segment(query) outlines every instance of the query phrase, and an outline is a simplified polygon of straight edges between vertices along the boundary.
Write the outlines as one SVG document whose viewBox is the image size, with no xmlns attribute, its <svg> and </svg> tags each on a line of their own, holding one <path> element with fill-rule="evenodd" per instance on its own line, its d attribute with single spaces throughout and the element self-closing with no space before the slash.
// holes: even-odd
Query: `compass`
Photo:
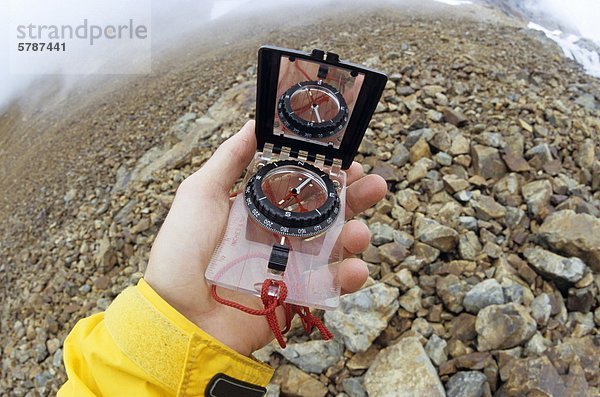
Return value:
<svg viewBox="0 0 600 397">
<path fill-rule="evenodd" d="M 340 211 L 340 201 L 335 184 L 326 173 L 314 166 L 303 161 L 291 160 L 281 160 L 264 165 L 259 170 L 247 183 L 244 193 L 244 200 L 249 212 L 256 222 L 270 231 L 280 235 L 302 237 L 308 237 L 320 234 L 329 228 L 334 222 Z"/>
<path fill-rule="evenodd" d="M 284 126 L 291 131 L 306 138 L 317 139 L 326 138 L 334 135 L 341 131 L 346 125 L 348 120 L 348 108 L 343 96 L 336 88 L 322 81 L 323 80 L 299 82 L 283 93 L 278 102 L 278 115 Z"/>
</svg>

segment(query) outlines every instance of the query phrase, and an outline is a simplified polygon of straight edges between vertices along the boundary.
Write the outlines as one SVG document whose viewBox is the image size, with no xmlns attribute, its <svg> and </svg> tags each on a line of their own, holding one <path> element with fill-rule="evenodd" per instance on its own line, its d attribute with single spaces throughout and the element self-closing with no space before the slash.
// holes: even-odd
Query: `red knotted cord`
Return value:
<svg viewBox="0 0 600 397">
<path fill-rule="evenodd" d="M 322 322 L 319 318 L 313 316 L 308 307 L 285 303 L 288 291 L 284 281 L 266 279 L 263 283 L 261 291 L 261 299 L 265 309 L 253 309 L 233 301 L 222 298 L 217 294 L 216 284 L 211 286 L 211 295 L 217 302 L 237 309 L 252 315 L 265 316 L 268 324 L 279 344 L 282 348 L 286 348 L 286 343 L 282 335 L 290 330 L 292 318 L 296 313 L 300 316 L 305 332 L 310 333 L 315 326 L 322 335 L 325 340 L 329 340 L 333 338 L 332 334 Z M 276 310 L 278 306 L 284 307 L 286 318 L 286 325 L 283 331 L 281 330 L 277 321 Z M 270 295 L 268 290 L 272 287 L 277 287 L 278 291 L 277 296 Z"/>
</svg>

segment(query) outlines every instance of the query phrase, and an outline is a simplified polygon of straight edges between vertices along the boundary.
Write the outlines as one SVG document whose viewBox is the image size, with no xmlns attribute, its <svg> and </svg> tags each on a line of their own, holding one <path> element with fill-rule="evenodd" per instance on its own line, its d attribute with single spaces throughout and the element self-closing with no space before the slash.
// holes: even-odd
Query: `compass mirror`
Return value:
<svg viewBox="0 0 600 397">
<path fill-rule="evenodd" d="M 282 55 L 279 64 L 279 70 L 277 86 L 277 98 L 274 111 L 274 134 L 291 139 L 313 143 L 338 149 L 341 144 L 365 78 L 364 74 L 357 71 L 299 58 L 289 55 Z"/>
</svg>

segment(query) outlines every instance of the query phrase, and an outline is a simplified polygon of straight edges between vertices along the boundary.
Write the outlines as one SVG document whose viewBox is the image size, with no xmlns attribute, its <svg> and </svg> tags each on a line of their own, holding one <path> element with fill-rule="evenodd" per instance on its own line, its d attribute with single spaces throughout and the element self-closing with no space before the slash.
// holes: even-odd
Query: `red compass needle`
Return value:
<svg viewBox="0 0 600 397">
<path fill-rule="evenodd" d="M 295 199 L 299 209 L 301 210 L 298 212 L 308 212 L 308 209 L 301 204 L 302 202 L 303 201 L 299 200 L 297 196 L 294 196 Z"/>
</svg>

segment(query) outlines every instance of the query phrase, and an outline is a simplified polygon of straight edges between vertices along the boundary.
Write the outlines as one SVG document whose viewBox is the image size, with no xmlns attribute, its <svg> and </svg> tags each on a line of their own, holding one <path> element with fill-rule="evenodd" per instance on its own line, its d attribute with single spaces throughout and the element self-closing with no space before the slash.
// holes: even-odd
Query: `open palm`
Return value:
<svg viewBox="0 0 600 397">
<path fill-rule="evenodd" d="M 211 297 L 209 284 L 205 280 L 204 274 L 212 255 L 227 225 L 230 203 L 229 197 L 231 189 L 255 154 L 256 144 L 253 121 L 248 121 L 241 131 L 222 144 L 202 168 L 181 183 L 168 215 L 152 247 L 145 279 L 156 292 L 172 306 L 206 332 L 240 353 L 247 355 L 267 344 L 274 338 L 267 323 L 263 317 L 249 315 L 238 310 L 218 303 Z M 344 226 L 341 236 L 346 259 L 342 263 L 339 273 L 343 293 L 353 292 L 360 288 L 367 278 L 368 270 L 364 262 L 350 256 L 361 252 L 368 246 L 370 235 L 367 226 L 358 221 L 350 221 Z M 361 165 L 354 162 L 347 172 L 346 218 L 350 218 L 381 200 L 387 191 L 385 181 L 377 175 L 364 176 Z M 260 300 L 252 296 L 233 292 L 223 292 L 222 294 L 249 307 L 262 308 Z M 283 325 L 284 319 L 283 312 L 279 316 Z"/>
</svg>

